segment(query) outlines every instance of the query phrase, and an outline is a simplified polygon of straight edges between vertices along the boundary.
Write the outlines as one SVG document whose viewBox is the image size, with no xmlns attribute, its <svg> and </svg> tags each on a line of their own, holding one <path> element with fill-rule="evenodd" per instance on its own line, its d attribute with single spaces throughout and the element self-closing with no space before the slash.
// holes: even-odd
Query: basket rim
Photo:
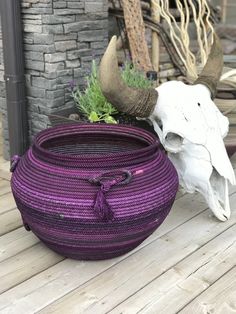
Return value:
<svg viewBox="0 0 236 314">
<path fill-rule="evenodd" d="M 127 160 L 133 160 L 135 164 L 135 160 L 144 159 L 150 160 L 150 155 L 152 155 L 160 148 L 160 142 L 158 138 L 151 133 L 138 127 L 124 125 L 104 124 L 97 124 L 83 123 L 79 124 L 75 123 L 76 124 L 65 124 L 46 129 L 38 133 L 35 138 L 32 148 L 33 153 L 40 159 L 54 164 L 68 165 L 76 163 L 79 159 L 80 164 L 87 164 L 96 167 L 96 164 L 106 160 L 107 164 L 112 163 L 119 164 L 120 161 Z M 96 135 L 109 134 L 107 133 L 117 135 L 124 138 L 124 137 L 141 141 L 147 143 L 146 147 L 121 152 L 117 152 L 86 154 L 73 155 L 64 153 L 52 152 L 42 146 L 43 144 L 52 139 L 59 138 L 65 136 L 75 135 L 76 134 L 85 136 L 87 134 L 97 136 Z"/>
</svg>

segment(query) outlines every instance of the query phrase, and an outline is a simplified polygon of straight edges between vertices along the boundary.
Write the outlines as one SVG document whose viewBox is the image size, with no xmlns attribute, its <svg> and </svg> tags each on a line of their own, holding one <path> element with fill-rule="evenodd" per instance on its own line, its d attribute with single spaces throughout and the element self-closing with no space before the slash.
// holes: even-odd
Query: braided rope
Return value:
<svg viewBox="0 0 236 314">
<path fill-rule="evenodd" d="M 138 245 L 146 238 L 161 224 L 168 214 L 173 203 L 178 187 L 178 179 L 176 171 L 164 152 L 159 147 L 159 142 L 155 136 L 148 132 L 141 129 L 126 126 L 110 125 L 82 125 L 74 124 L 59 126 L 45 130 L 38 134 L 33 145 L 23 157 L 14 159 L 12 169 L 13 173 L 11 183 L 13 194 L 27 230 L 31 230 L 48 246 L 60 254 L 78 259 L 101 259 L 113 257 L 125 253 Z"/>
</svg>

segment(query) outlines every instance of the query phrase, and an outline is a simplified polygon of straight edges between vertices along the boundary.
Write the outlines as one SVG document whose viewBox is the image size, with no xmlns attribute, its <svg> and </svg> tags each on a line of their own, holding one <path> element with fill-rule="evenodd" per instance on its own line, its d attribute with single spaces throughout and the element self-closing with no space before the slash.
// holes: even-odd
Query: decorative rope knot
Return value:
<svg viewBox="0 0 236 314">
<path fill-rule="evenodd" d="M 130 171 L 126 170 L 114 170 L 116 171 L 112 171 L 106 172 L 96 177 L 89 180 L 90 183 L 100 185 L 100 188 L 95 198 L 94 205 L 94 210 L 98 218 L 99 218 L 103 221 L 109 221 L 113 220 L 114 216 L 114 213 L 111 208 L 106 198 L 106 194 L 113 186 L 118 185 L 124 185 L 129 183 L 132 177 L 132 175 Z"/>
</svg>

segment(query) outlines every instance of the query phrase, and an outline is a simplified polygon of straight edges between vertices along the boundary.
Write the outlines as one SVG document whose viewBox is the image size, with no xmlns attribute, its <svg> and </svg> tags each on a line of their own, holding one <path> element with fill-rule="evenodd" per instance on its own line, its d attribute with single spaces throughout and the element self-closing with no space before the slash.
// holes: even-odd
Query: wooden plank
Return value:
<svg viewBox="0 0 236 314">
<path fill-rule="evenodd" d="M 24 227 L 21 227 L 0 237 L 0 262 L 13 256 L 30 247 L 34 245 L 39 242 L 39 239 L 31 232 L 27 232 Z"/>
<path fill-rule="evenodd" d="M 63 297 L 44 309 L 41 313 L 56 313 L 68 311 L 73 312 L 80 311 L 84 313 L 107 313 L 127 298 L 127 295 L 131 295 L 138 291 L 170 268 L 186 256 L 192 253 L 200 247 L 231 226 L 235 224 L 236 220 L 236 213 L 232 216 L 231 220 L 225 223 L 218 222 L 214 220 L 211 221 L 207 219 L 207 214 L 206 212 L 199 215 L 188 222 L 157 240 L 106 271 L 93 279 L 89 282 Z M 236 202 L 236 194 L 233 195 L 232 202 Z M 197 229 L 197 233 L 192 231 Z"/>
<path fill-rule="evenodd" d="M 176 313 L 197 296 L 208 288 L 235 265 L 236 255 L 236 225 L 230 228 L 189 256 L 156 279 L 111 311 L 112 314 L 123 313 L 123 314 L 134 313 L 165 313 L 172 314 Z M 199 312 L 190 311 L 186 313 L 201 313 Z"/>
<path fill-rule="evenodd" d="M 54 304 L 55 308 L 60 305 L 62 312 L 66 307 L 68 312 L 73 311 L 73 306 L 80 304 L 81 308 L 76 308 L 76 314 L 80 309 L 84 310 L 91 306 L 91 312 L 95 310 L 104 313 L 104 306 L 101 300 L 108 295 L 112 302 L 108 305 L 113 307 L 124 300 L 127 296 L 137 291 L 144 286 L 154 278 L 167 270 L 186 256 L 194 251 L 234 224 L 236 221 L 236 212 L 229 221 L 222 223 L 214 219 L 209 219 L 207 210 L 204 212 L 158 239 L 150 243 L 150 238 L 140 247 L 126 255 L 115 259 L 98 262 L 79 262 L 68 260 L 62 262 L 16 287 L 6 292 L 0 296 L 0 305 L 6 312 L 14 311 L 18 313 L 20 309 L 26 310 L 30 313 L 38 311 L 61 297 L 64 297 Z M 204 209 L 204 204 L 198 203 L 197 210 Z M 181 216 L 181 206 L 177 210 Z M 193 204 L 189 202 L 189 208 Z M 51 279 L 48 283 L 48 275 Z M 198 232 L 193 232 L 193 230 L 198 230 Z M 89 280 L 88 284 L 84 284 Z M 68 293 L 73 290 L 74 292 Z"/>
<path fill-rule="evenodd" d="M 176 223 L 176 219 L 174 219 L 171 221 Z M 170 228 L 171 226 L 171 222 L 169 226 Z M 64 264 L 62 263 L 61 263 L 59 264 Z M 173 224 L 172 227 L 173 229 Z M 66 267 L 65 270 L 67 269 Z M 179 222 L 178 220 L 177 222 Z M 192 212 L 192 214 L 193 214 L 193 213 Z M 171 216 L 171 215 L 170 214 L 170 216 Z M 184 216 L 183 215 L 183 217 L 184 217 Z M 118 258 L 118 260 L 119 260 L 119 259 Z M 79 263 L 79 262 L 78 261 L 78 263 Z"/>
<path fill-rule="evenodd" d="M 11 231 L 16 229 L 22 226 L 22 221 L 20 213 L 18 209 L 14 209 L 10 211 L 2 214 L 0 216 L 0 236 Z"/>
<path fill-rule="evenodd" d="M 96 276 L 140 249 L 151 242 L 182 224 L 201 212 L 206 208 L 206 204 L 199 195 L 193 195 L 187 194 L 176 201 L 165 223 L 151 236 L 142 243 L 138 248 L 124 256 L 115 259 L 92 263 L 75 261 L 68 259 L 56 265 L 16 287 L 6 292 L 0 296 L 0 304 L 5 307 L 10 308 L 14 311 L 18 312 L 19 314 L 22 307 L 26 312 L 24 313 L 31 313 L 44 307 L 54 301 Z M 27 295 L 27 302 L 34 304 L 34 300 L 37 300 L 34 306 L 29 307 L 25 305 L 25 297 Z M 190 206 L 186 205 L 186 199 L 192 205 Z M 18 300 L 16 305 L 14 300 Z"/>
<path fill-rule="evenodd" d="M 0 168 L 0 177 L 6 180 L 10 181 L 11 177 L 11 173 L 7 171 L 1 170 Z"/>
<path fill-rule="evenodd" d="M 0 181 L 0 196 L 10 192 L 11 191 L 11 187 L 10 186 L 9 181 L 5 180 L 1 180 L 3 181 Z"/>
<path fill-rule="evenodd" d="M 14 198 L 11 192 L 10 192 L 6 194 L 1 197 L 0 202 L 0 214 L 4 213 L 15 208 L 16 208 L 16 206 Z"/>
<path fill-rule="evenodd" d="M 4 160 L 2 156 L 0 156 L 0 177 L 1 177 L 9 181 L 11 177 L 11 174 L 9 170 L 10 168 L 10 162 L 5 160 Z"/>
<path fill-rule="evenodd" d="M 115 261 L 109 260 L 102 262 L 86 262 L 67 259 L 66 260 L 52 267 L 45 271 L 0 295 L 0 313 L 2 311 L 8 313 L 18 313 L 31 314 L 42 308 L 68 291 L 72 290 L 96 275 L 101 272 L 106 270 L 109 266 L 113 265 Z"/>
<path fill-rule="evenodd" d="M 229 120 L 230 125 L 236 125 L 236 113 L 230 113 L 226 115 Z"/>
<path fill-rule="evenodd" d="M 236 267 L 234 267 L 224 276 L 218 280 L 218 281 L 202 294 L 198 297 L 181 311 L 179 313 L 183 314 L 196 313 L 202 314 L 205 313 L 222 313 L 232 314 L 236 312 Z"/>
<path fill-rule="evenodd" d="M 0 289 L 0 293 L 1 293 L 15 286 L 37 274 L 46 269 L 65 259 L 65 257 L 58 255 L 41 243 L 39 243 L 25 250 L 9 259 L 5 260 L 0 263 L 0 283 L 1 281 Z"/>
</svg>

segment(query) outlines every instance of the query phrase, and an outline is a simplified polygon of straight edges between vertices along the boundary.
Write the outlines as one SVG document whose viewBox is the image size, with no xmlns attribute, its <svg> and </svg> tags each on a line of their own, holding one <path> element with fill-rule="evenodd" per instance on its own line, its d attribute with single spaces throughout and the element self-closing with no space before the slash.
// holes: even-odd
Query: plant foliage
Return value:
<svg viewBox="0 0 236 314">
<path fill-rule="evenodd" d="M 86 90 L 82 93 L 78 88 L 76 91 L 72 91 L 72 95 L 75 101 L 78 108 L 89 120 L 91 122 L 105 121 L 107 123 L 116 123 L 115 119 L 111 116 L 117 113 L 117 111 L 106 99 L 103 94 L 99 85 L 98 79 L 98 75 L 97 66 L 94 60 L 92 63 L 92 70 L 91 74 L 87 79 L 87 86 Z"/>
<path fill-rule="evenodd" d="M 103 121 L 107 123 L 117 123 L 116 119 L 113 116 L 119 113 L 107 100 L 103 94 L 100 87 L 98 77 L 98 70 L 95 61 L 93 61 L 91 75 L 87 79 L 87 87 L 83 93 L 78 89 L 74 89 L 72 86 L 72 95 L 77 107 L 81 113 L 87 117 L 90 122 L 98 122 Z M 126 63 L 123 68 L 121 73 L 124 80 L 130 87 L 134 87 L 149 88 L 152 86 L 152 82 L 147 79 L 142 72 L 138 71 L 128 63 Z"/>
<path fill-rule="evenodd" d="M 128 62 L 126 62 L 122 70 L 122 72 L 121 74 L 123 79 L 129 87 L 144 88 L 149 88 L 153 87 L 153 83 L 152 81 L 147 79 L 143 72 L 137 69 L 132 65 Z"/>
</svg>

